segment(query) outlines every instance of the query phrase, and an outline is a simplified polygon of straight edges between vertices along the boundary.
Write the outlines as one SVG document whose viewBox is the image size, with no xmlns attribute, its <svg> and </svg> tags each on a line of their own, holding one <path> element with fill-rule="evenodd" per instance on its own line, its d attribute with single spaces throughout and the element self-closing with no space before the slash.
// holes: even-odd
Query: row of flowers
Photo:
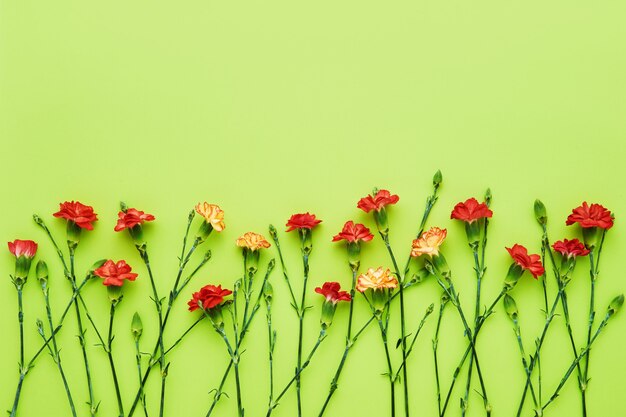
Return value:
<svg viewBox="0 0 626 417">
<path fill-rule="evenodd" d="M 71 388 L 67 382 L 56 337 L 71 307 L 75 310 L 84 365 L 90 417 L 97 415 L 99 402 L 96 398 L 86 342 L 87 318 L 101 346 L 108 356 L 119 417 L 130 417 L 141 408 L 146 417 L 149 413 L 146 384 L 153 368 L 158 366 L 163 379 L 158 403 L 159 415 L 163 417 L 168 363 L 164 357 L 182 342 L 185 336 L 205 319 L 222 339 L 230 359 L 219 386 L 215 389 L 207 416 L 211 415 L 224 394 L 224 385 L 231 371 L 235 373 L 237 414 L 244 417 L 244 403 L 239 372 L 243 342 L 262 302 L 265 306 L 268 333 L 269 393 L 266 416 L 270 416 L 285 394 L 295 385 L 298 417 L 303 415 L 302 376 L 326 336 L 340 302 L 349 303 L 346 343 L 319 416 L 325 413 L 335 392 L 347 358 L 362 332 L 372 323 L 378 325 L 385 355 L 390 393 L 390 416 L 396 417 L 398 396 L 406 417 L 411 413 L 409 384 L 413 378 L 407 371 L 407 362 L 423 326 L 434 311 L 434 303 L 428 306 L 415 332 L 408 332 L 404 292 L 431 276 L 442 289 L 433 346 L 438 412 L 439 417 L 445 416 L 461 368 L 467 363 L 466 388 L 460 402 L 462 415 L 468 411 L 473 375 L 478 376 L 484 412 L 488 417 L 492 411 L 476 347 L 477 337 L 485 322 L 501 301 L 511 321 L 517 339 L 526 380 L 517 415 L 521 414 L 530 391 L 533 414 L 540 417 L 557 396 L 573 372 L 577 373 L 584 417 L 587 412 L 586 390 L 589 382 L 589 351 L 598 336 L 623 303 L 623 296 L 616 297 L 609 305 L 604 319 L 595 326 L 595 286 L 600 255 L 606 233 L 615 223 L 612 214 L 600 204 L 581 204 L 567 218 L 566 225 L 578 224 L 582 230 L 582 241 L 577 238 L 560 240 L 549 245 L 546 208 L 539 200 L 535 204 L 535 216 L 542 229 L 542 254 L 530 254 L 524 246 L 516 243 L 506 248 L 512 260 L 498 296 L 484 309 L 480 293 L 485 271 L 485 251 L 489 221 L 493 217 L 489 190 L 483 202 L 470 198 L 454 207 L 449 218 L 463 222 L 469 247 L 474 255 L 473 269 L 476 274 L 476 298 L 473 321 L 465 312 L 453 283 L 451 270 L 441 249 L 447 238 L 447 230 L 439 227 L 425 228 L 441 183 L 439 171 L 433 179 L 433 192 L 428 198 L 416 237 L 412 242 L 405 268 L 401 270 L 389 240 L 390 229 L 388 207 L 398 203 L 400 197 L 385 190 L 377 190 L 358 201 L 356 207 L 371 215 L 394 268 L 379 266 L 361 271 L 361 244 L 374 240 L 374 235 L 366 225 L 348 220 L 331 241 L 345 243 L 353 283 L 344 291 L 339 282 L 329 281 L 313 290 L 323 297 L 318 338 L 309 353 L 303 351 L 304 322 L 314 230 L 321 220 L 309 212 L 292 215 L 286 223 L 286 232 L 298 232 L 303 265 L 302 277 L 296 281 L 288 273 L 277 230 L 270 225 L 269 233 L 275 247 L 298 325 L 298 346 L 295 374 L 281 390 L 277 389 L 274 376 L 274 352 L 277 332 L 272 323 L 273 288 L 270 277 L 275 265 L 274 258 L 267 262 L 261 283 L 256 278 L 260 270 L 261 251 L 272 247 L 271 242 L 259 233 L 247 232 L 235 241 L 242 250 L 244 273 L 230 289 L 214 282 L 192 293 L 187 305 L 189 311 L 202 313 L 178 339 L 166 346 L 164 334 L 175 301 L 211 257 L 209 249 L 194 269 L 187 268 L 195 251 L 206 242 L 213 231 L 225 230 L 224 213 L 216 204 L 200 203 L 189 214 L 176 276 L 167 297 L 163 297 L 151 267 L 147 242 L 143 235 L 143 225 L 156 219 L 153 215 L 122 204 L 114 230 L 128 232 L 143 262 L 151 285 L 158 336 L 147 362 L 139 349 L 144 326 L 138 314 L 133 317 L 132 327 L 138 371 L 138 388 L 129 409 L 122 396 L 113 353 L 115 307 L 123 300 L 122 289 L 126 281 L 134 281 L 138 275 L 125 260 L 103 260 L 96 262 L 81 281 L 75 270 L 75 253 L 82 232 L 91 230 L 98 219 L 92 207 L 76 201 L 64 202 L 53 216 L 67 221 L 67 257 L 42 219 L 34 216 L 56 250 L 73 294 L 55 325 L 48 296 L 48 267 L 41 259 L 34 271 L 41 285 L 48 314 L 47 331 L 41 321 L 36 324 L 43 344 L 26 362 L 22 294 L 38 245 L 32 240 L 14 240 L 7 245 L 15 258 L 15 272 L 12 277 L 18 296 L 20 339 L 19 379 L 11 414 L 16 417 L 24 379 L 42 352 L 49 351 L 56 365 L 64 386 L 72 416 L 84 414 L 75 405 Z M 546 402 L 541 401 L 541 374 L 534 372 L 543 342 L 560 304 L 572 345 L 572 360 L 559 385 Z M 519 311 L 511 293 L 525 271 L 542 282 L 546 319 L 533 354 L 526 356 L 518 320 Z M 579 257 L 590 257 L 591 283 L 590 314 L 585 347 L 575 346 L 566 295 L 566 288 Z M 448 390 L 442 392 L 438 359 L 439 330 L 445 308 L 451 304 L 463 325 L 467 348 L 457 367 Z M 94 278 L 101 278 L 111 302 L 109 326 L 106 332 L 98 329 L 81 294 L 83 287 Z M 353 305 L 358 292 L 373 313 L 358 330 L 354 324 Z M 389 328 L 391 321 L 399 326 L 399 364 L 394 367 L 389 345 Z M 551 265 L 559 289 L 552 304 L 548 302 L 546 259 Z M 196 214 L 202 220 L 195 234 L 189 232 Z M 400 303 L 398 317 L 392 317 L 390 305 Z M 232 321 L 232 332 L 228 334 L 224 320 Z M 402 395 L 395 393 L 398 386 L 402 388 Z"/>
</svg>

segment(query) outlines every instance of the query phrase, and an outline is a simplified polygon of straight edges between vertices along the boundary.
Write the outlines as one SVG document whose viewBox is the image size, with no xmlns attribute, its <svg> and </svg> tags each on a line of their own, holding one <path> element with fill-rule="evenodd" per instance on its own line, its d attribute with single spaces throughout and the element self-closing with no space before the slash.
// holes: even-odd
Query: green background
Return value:
<svg viewBox="0 0 626 417">
<path fill-rule="evenodd" d="M 38 212 L 62 241 L 63 222 L 50 217 L 61 201 L 76 199 L 94 206 L 100 219 L 94 232 L 86 233 L 77 254 L 80 271 L 99 258 L 126 259 L 140 275 L 120 305 L 114 345 L 126 406 L 137 389 L 130 325 L 131 314 L 139 310 L 145 322 L 144 346 L 153 345 L 156 324 L 146 273 L 127 235 L 113 233 L 119 199 L 158 217 L 146 230 L 161 294 L 172 285 L 187 212 L 199 201 L 219 203 L 226 212 L 226 230 L 208 239 L 214 257 L 177 303 L 166 338 L 170 342 L 197 317 L 186 311 L 185 299 L 201 285 L 220 282 L 229 288 L 242 269 L 234 239 L 249 229 L 266 234 L 269 222 L 281 227 L 292 212 L 312 211 L 325 221 L 315 232 L 304 351 L 311 348 L 317 334 L 321 297 L 311 291 L 327 279 L 350 283 L 343 247 L 329 241 L 347 219 L 373 223 L 354 206 L 374 186 L 388 188 L 402 197 L 390 213 L 392 245 L 403 259 L 415 232 L 434 171 L 442 169 L 445 183 L 429 224 L 449 228 L 449 238 L 444 247 L 467 311 L 472 312 L 475 281 L 462 225 L 448 219 L 453 204 L 492 188 L 494 216 L 489 237 L 484 297 L 488 302 L 497 294 L 510 260 L 503 247 L 518 242 L 538 252 L 541 232 L 532 215 L 533 200 L 540 197 L 548 206 L 551 239 L 579 236 L 579 230 L 563 225 L 568 212 L 584 200 L 602 203 L 616 214 L 616 224 L 607 237 L 597 292 L 599 316 L 613 296 L 624 291 L 622 214 L 626 212 L 624 187 L 626 67 L 626 7 L 622 1 L 336 2 L 251 1 L 109 2 L 7 0 L 0 2 L 0 170 L 4 201 L 0 223 L 0 240 L 33 239 L 40 243 L 38 258 L 49 261 L 55 313 L 59 314 L 70 294 L 51 246 L 30 218 Z M 170 357 L 166 415 L 203 416 L 228 359 L 221 339 L 206 325 L 194 331 Z M 327 416 L 386 415 L 389 402 L 383 352 L 377 330 L 371 326 L 352 352 Z M 482 330 L 478 346 L 495 417 L 514 414 L 525 378 L 511 326 L 500 308 Z M 588 398 L 591 416 L 619 416 L 623 411 L 625 319 L 618 315 L 593 349 Z M 14 263 L 7 251 L 0 259 L 5 278 L 0 290 L 0 370 L 0 405 L 9 409 L 17 379 L 18 348 L 15 291 L 9 279 Z M 342 351 L 348 309 L 341 305 L 329 336 L 303 376 L 305 416 L 316 416 Z M 259 313 L 247 341 L 242 367 L 246 416 L 264 415 L 267 397 L 267 342 L 264 316 Z M 70 415 L 58 373 L 46 354 L 27 377 L 19 415 Z M 431 344 L 435 316 L 428 323 L 409 362 L 412 415 L 433 416 L 436 410 Z M 278 388 L 290 378 L 295 362 L 296 322 L 279 269 L 274 272 Z M 555 318 L 542 355 L 545 395 L 551 393 L 572 358 L 561 316 Z M 514 293 L 521 310 L 522 329 L 529 352 L 542 326 L 540 285 L 526 275 Z M 61 334 L 62 355 L 81 415 L 86 416 L 84 374 L 71 313 Z M 442 383 L 446 386 L 465 343 L 458 317 L 451 309 L 445 315 L 440 344 Z M 589 291 L 588 261 L 580 261 L 569 291 L 575 332 L 582 347 Z M 106 357 L 98 347 L 89 346 L 101 416 L 115 415 L 115 403 Z M 45 317 L 38 283 L 32 278 L 25 289 L 27 353 L 40 344 L 33 320 Z M 426 306 L 440 297 L 435 281 L 429 280 L 408 294 L 409 329 L 414 329 Z M 573 378 L 547 414 L 557 416 L 580 415 L 579 392 Z M 104 288 L 94 282 L 84 292 L 101 328 L 106 324 L 109 309 Z M 289 268 L 296 283 L 301 270 L 296 236 L 282 234 Z M 363 252 L 363 266 L 390 265 L 378 236 Z M 216 416 L 235 415 L 234 386 L 229 380 L 230 398 L 220 402 Z M 275 413 L 275 417 L 295 415 L 295 394 L 289 393 Z M 363 300 L 356 299 L 357 324 L 369 317 Z M 479 396 L 471 394 L 471 416 L 483 415 Z M 459 415 L 459 389 L 453 396 L 449 416 Z M 157 386 L 154 374 L 149 387 L 149 401 L 155 405 Z M 261 259 L 276 255 L 273 247 Z M 87 342 L 96 343 L 90 330 Z"/>
</svg>

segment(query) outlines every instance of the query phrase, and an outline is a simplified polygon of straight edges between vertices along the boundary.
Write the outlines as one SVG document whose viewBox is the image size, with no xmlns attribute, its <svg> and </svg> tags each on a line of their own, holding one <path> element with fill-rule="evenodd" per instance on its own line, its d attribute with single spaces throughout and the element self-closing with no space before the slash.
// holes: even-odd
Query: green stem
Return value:
<svg viewBox="0 0 626 417">
<path fill-rule="evenodd" d="M 303 237 L 302 248 L 303 268 L 304 272 L 302 293 L 298 318 L 299 318 L 298 342 L 297 365 L 297 369 L 302 369 L 303 328 L 304 316 L 306 311 L 305 302 L 308 277 L 309 277 L 309 252 L 305 250 L 304 241 Z M 302 416 L 301 380 L 299 372 L 296 376 L 296 385 L 297 403 L 298 417 Z"/>
<path fill-rule="evenodd" d="M 442 413 L 441 393 L 440 386 L 440 380 L 438 360 L 438 352 L 439 334 L 444 310 L 449 300 L 447 296 L 443 295 L 441 299 L 439 311 L 435 333 L 432 343 L 434 363 L 435 376 L 436 384 L 436 392 L 438 408 L 438 417 L 441 417 Z"/>
<path fill-rule="evenodd" d="M 19 363 L 20 367 L 23 367 L 25 362 L 24 353 L 24 328 L 23 324 L 24 320 L 23 305 L 23 288 L 21 284 L 16 284 L 18 299 L 18 317 L 20 337 L 20 361 Z"/>
<path fill-rule="evenodd" d="M 483 273 L 483 265 L 479 262 L 478 247 L 477 243 L 475 244 L 470 244 L 473 253 L 474 265 L 477 280 L 476 289 L 474 332 L 474 344 L 478 333 L 478 323 L 480 319 L 480 309 L 481 289 L 481 285 Z M 462 407 L 461 406 L 462 416 L 464 417 L 467 411 L 469 398 L 469 394 L 473 372 L 473 356 L 471 356 L 469 363 L 464 397 L 461 403 Z"/>
<path fill-rule="evenodd" d="M 381 336 L 385 352 L 386 361 L 388 370 L 387 371 L 390 385 L 391 417 L 395 417 L 395 383 L 393 376 L 393 372 L 388 345 L 387 337 L 387 333 L 386 329 L 381 320 L 379 316 L 377 319 L 381 333 Z"/>
<path fill-rule="evenodd" d="M 279 394 L 270 406 L 267 412 L 266 417 L 270 417 L 273 411 L 279 404 L 280 399 L 285 395 L 291 385 L 297 380 L 300 375 L 309 364 L 313 356 L 317 350 L 321 343 L 326 337 L 326 329 L 321 329 L 317 341 L 301 367 L 298 367 L 295 374 Z"/>
<path fill-rule="evenodd" d="M 106 350 L 112 374 L 113 380 L 116 396 L 119 414 L 119 417 L 124 417 L 124 413 L 122 400 L 120 388 L 112 353 L 112 349 L 113 335 L 112 335 L 114 319 L 115 309 L 117 302 L 111 302 L 110 312 L 110 316 L 108 332 L 108 337 L 107 346 Z"/>
<path fill-rule="evenodd" d="M 72 416 L 76 417 L 76 412 L 74 403 L 68 383 L 65 373 L 62 366 L 60 354 L 56 340 L 56 336 L 54 336 L 54 327 L 47 285 L 44 281 L 42 284 L 42 289 L 44 296 L 47 318 L 50 331 L 52 335 L 52 348 L 48 345 L 50 352 L 59 371 L 65 389 L 72 415 Z M 42 331 L 42 337 L 45 342 L 45 336 Z"/>
<path fill-rule="evenodd" d="M 442 282 L 438 275 L 437 280 L 439 284 L 446 293 L 456 308 L 464 327 L 466 336 L 470 343 L 470 348 L 475 362 L 481 388 L 483 400 L 487 417 L 489 417 L 491 413 L 491 407 L 489 403 L 482 373 L 477 355 L 475 344 L 475 336 L 468 324 L 460 304 L 460 301 L 449 276 L 445 276 L 446 283 Z"/>
<path fill-rule="evenodd" d="M 268 349 L 269 371 L 269 396 L 268 407 L 273 403 L 274 389 L 274 378 L 273 357 L 275 345 L 276 334 L 272 327 L 271 304 L 271 299 L 268 297 L 265 298 L 266 306 L 266 313 L 268 336 Z"/>
<path fill-rule="evenodd" d="M 181 343 L 183 338 L 198 324 L 205 318 L 204 316 L 200 316 L 195 322 L 186 329 L 183 333 L 169 348 L 165 350 L 165 355 L 166 355 L 172 350 L 180 343 Z"/>
<path fill-rule="evenodd" d="M 546 409 L 558 396 L 560 391 L 563 387 L 571 374 L 582 359 L 588 354 L 590 350 L 592 345 L 595 341 L 612 316 L 609 312 L 604 319 L 600 324 L 598 328 L 588 344 L 572 363 L 561 380 L 558 386 L 555 391 L 547 402 L 543 405 L 542 409 Z"/>
<path fill-rule="evenodd" d="M 407 355 L 406 330 L 405 306 L 403 291 L 403 286 L 404 278 L 400 273 L 398 265 L 389 241 L 388 233 L 380 233 L 380 234 L 384 242 L 392 262 L 395 271 L 398 277 L 399 283 L 400 312 L 401 332 L 402 363 L 406 363 Z M 409 416 L 408 378 L 406 366 L 402 366 L 403 376 L 403 385 L 404 405 L 405 417 Z"/>
<path fill-rule="evenodd" d="M 547 231 L 546 225 L 542 224 L 543 233 L 542 242 L 542 253 L 547 252 L 552 267 L 554 272 L 555 279 L 559 288 L 562 286 L 560 276 L 559 268 L 557 267 L 553 252 L 550 248 L 550 243 Z M 565 320 L 565 323 L 573 353 L 574 359 L 578 356 L 578 349 L 575 342 L 571 325 L 566 291 L 564 289 L 561 296 L 561 302 Z M 583 377 L 583 372 L 579 363 L 576 364 L 579 385 L 578 385 L 581 396 L 582 413 L 583 417 L 587 417 L 586 392 L 586 384 Z"/>
<path fill-rule="evenodd" d="M 158 342 L 159 358 L 159 364 L 162 376 L 160 396 L 159 416 L 163 417 L 164 410 L 165 390 L 165 386 L 167 374 L 165 371 L 165 352 L 163 338 L 163 317 L 161 299 L 158 293 L 150 263 L 149 257 L 147 249 L 147 244 L 142 245 L 135 245 L 146 267 L 149 277 L 152 291 L 152 295 L 155 307 L 157 313 L 159 326 L 157 344 Z M 141 394 L 145 397 L 145 393 Z M 143 388 L 139 388 L 143 391 Z"/>
<path fill-rule="evenodd" d="M 227 378 L 233 365 L 233 360 L 231 358 L 218 387 L 215 392 L 211 405 L 205 417 L 210 417 L 218 402 L 224 393 L 223 388 Z M 262 295 L 262 292 L 259 293 L 247 321 L 243 324 L 238 342 L 237 350 L 241 347 L 245 336 L 259 308 Z M 274 267 L 275 262 L 272 258 L 268 264 L 265 276 L 260 288 L 264 288 L 265 284 L 269 278 L 270 274 Z"/>
<path fill-rule="evenodd" d="M 431 304 L 427 310 L 422 318 L 414 335 L 407 349 L 405 358 L 399 367 L 394 377 L 394 381 L 398 379 L 400 371 L 406 369 L 406 361 L 412 351 L 418 337 L 427 319 L 433 311 L 434 304 Z"/>
<path fill-rule="evenodd" d="M 513 327 L 516 337 L 520 353 L 522 364 L 528 379 L 532 375 L 529 369 L 524 347 L 521 335 L 521 330 L 518 319 L 513 319 Z M 535 411 L 539 409 L 541 403 L 537 401 L 537 397 L 532 383 L 532 381 L 530 385 L 531 394 L 535 408 Z"/>
<path fill-rule="evenodd" d="M 136 337 L 135 341 L 136 361 L 138 373 L 138 378 L 140 384 L 142 379 L 142 375 L 141 354 L 139 344 L 139 339 L 137 338 Z M 145 401 L 145 395 L 142 389 L 141 397 L 141 401 L 145 417 L 148 417 L 148 413 Z"/>
<path fill-rule="evenodd" d="M 536 347 L 535 354 L 531 358 L 528 376 L 527 374 L 526 382 L 518 409 L 516 416 L 520 417 L 528 390 L 528 389 L 531 384 L 531 377 L 546 335 L 549 327 L 555 315 L 556 306 L 557 307 L 567 283 L 562 283 L 561 287 L 550 309 L 550 311 L 546 319 L 543 330 Z"/>
<path fill-rule="evenodd" d="M 26 366 L 20 365 L 20 376 L 18 382 L 10 417 L 15 417 L 17 414 L 17 410 L 21 393 L 21 391 L 25 377 L 29 370 L 33 367 L 36 360 L 43 351 L 48 347 L 50 342 L 55 335 L 60 330 L 61 326 L 57 326 L 50 336 L 33 356 Z"/>
</svg>

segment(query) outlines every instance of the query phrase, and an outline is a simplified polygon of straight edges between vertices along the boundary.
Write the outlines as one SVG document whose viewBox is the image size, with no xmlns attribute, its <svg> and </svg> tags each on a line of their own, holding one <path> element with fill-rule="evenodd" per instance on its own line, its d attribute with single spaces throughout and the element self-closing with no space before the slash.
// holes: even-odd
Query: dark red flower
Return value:
<svg viewBox="0 0 626 417">
<path fill-rule="evenodd" d="M 333 237 L 332 241 L 335 242 L 343 240 L 354 243 L 355 242 L 362 241 L 366 242 L 372 240 L 374 236 L 370 232 L 369 228 L 368 228 L 362 224 L 356 224 L 352 221 L 349 221 L 344 224 L 342 231 Z"/>
<path fill-rule="evenodd" d="M 378 190 L 375 196 L 369 195 L 360 199 L 357 204 L 357 208 L 358 208 L 368 213 L 373 210 L 379 211 L 383 208 L 388 205 L 395 204 L 399 201 L 399 195 L 391 195 L 388 190 L 380 189 L 382 190 Z"/>
<path fill-rule="evenodd" d="M 349 293 L 345 291 L 340 291 L 340 284 L 336 282 L 325 282 L 322 287 L 315 288 L 315 292 L 322 295 L 326 298 L 327 302 L 331 302 L 336 305 L 339 301 L 351 301 L 351 297 Z"/>
<path fill-rule="evenodd" d="M 137 210 L 133 208 L 129 208 L 126 212 L 122 211 L 118 212 L 118 220 L 116 225 L 114 231 L 118 232 L 123 230 L 127 228 L 132 228 L 137 225 L 142 224 L 145 222 L 155 220 L 155 216 Z"/>
<path fill-rule="evenodd" d="M 523 246 L 518 244 L 514 244 L 512 248 L 506 248 L 509 253 L 517 265 L 519 265 L 522 269 L 527 270 L 536 278 L 544 274 L 545 270 L 542 264 L 540 255 L 534 254 L 529 255 L 527 249 Z"/>
<path fill-rule="evenodd" d="M 461 202 L 455 205 L 450 217 L 452 219 L 456 219 L 471 223 L 482 218 L 492 218 L 493 213 L 485 203 L 480 203 L 473 197 L 463 202 Z"/>
<path fill-rule="evenodd" d="M 63 218 L 67 220 L 72 221 L 81 228 L 89 230 L 93 230 L 92 222 L 97 221 L 97 215 L 93 212 L 93 207 L 85 205 L 77 201 L 66 202 L 60 204 L 60 208 L 58 212 L 54 213 L 53 216 L 59 218 Z"/>
<path fill-rule="evenodd" d="M 204 309 L 207 310 L 211 309 L 221 304 L 226 296 L 232 294 L 231 290 L 221 288 L 221 285 L 216 286 L 212 285 L 207 285 L 199 289 L 201 290 L 192 294 L 192 299 L 188 303 L 189 311 L 194 311 L 198 309 L 201 302 Z"/>
<path fill-rule="evenodd" d="M 116 263 L 111 260 L 107 260 L 102 266 L 94 270 L 94 275 L 95 275 L 104 279 L 103 284 L 106 286 L 122 286 L 125 280 L 134 281 L 139 274 L 131 273 L 131 267 L 123 260 L 121 260 Z"/>
<path fill-rule="evenodd" d="M 311 214 L 307 212 L 308 213 L 293 214 L 289 219 L 286 224 L 287 228 L 288 226 L 287 232 L 289 232 L 298 229 L 313 229 L 317 225 L 323 221 L 316 219 L 315 215 Z"/>
<path fill-rule="evenodd" d="M 613 226 L 614 221 L 611 212 L 600 204 L 596 204 L 594 203 L 589 206 L 587 202 L 583 202 L 582 205 L 574 209 L 568 217 L 566 221 L 566 225 L 571 225 L 578 222 L 581 227 L 586 228 L 597 227 L 608 230 Z"/>
<path fill-rule="evenodd" d="M 577 239 L 570 240 L 564 239 L 565 240 L 555 242 L 552 246 L 554 250 L 569 258 L 580 256 L 586 256 L 591 252 L 585 248 L 584 244 Z"/>
<path fill-rule="evenodd" d="M 23 240 L 17 239 L 12 242 L 8 242 L 8 247 L 10 252 L 17 258 L 23 256 L 31 259 L 35 256 L 38 246 L 34 241 L 30 240 Z"/>
</svg>

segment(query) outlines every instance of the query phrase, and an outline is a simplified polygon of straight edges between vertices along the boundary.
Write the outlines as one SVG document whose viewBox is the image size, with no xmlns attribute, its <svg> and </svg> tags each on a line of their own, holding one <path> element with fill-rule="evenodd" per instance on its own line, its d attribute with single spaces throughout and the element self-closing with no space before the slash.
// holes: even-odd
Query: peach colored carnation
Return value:
<svg viewBox="0 0 626 417">
<path fill-rule="evenodd" d="M 370 288 L 375 290 L 388 288 L 392 289 L 397 287 L 398 283 L 397 279 L 390 275 L 390 270 L 379 267 L 377 269 L 369 268 L 367 272 L 358 277 L 356 288 L 359 292 L 363 292 Z"/>
<path fill-rule="evenodd" d="M 447 236 L 447 230 L 436 227 L 433 227 L 422 234 L 420 238 L 414 240 L 412 244 L 411 256 L 416 257 L 423 255 L 435 256 L 439 255 L 439 248 Z"/>
<path fill-rule="evenodd" d="M 240 247 L 250 249 L 248 250 L 254 251 L 258 250 L 262 248 L 268 248 L 272 245 L 261 235 L 253 232 L 247 232 L 236 240 L 236 245 Z"/>
<path fill-rule="evenodd" d="M 196 212 L 204 218 L 207 222 L 211 224 L 214 230 L 220 232 L 225 229 L 224 217 L 224 213 L 222 209 L 217 205 L 205 202 L 203 203 L 198 203 L 195 207 Z"/>
</svg>

